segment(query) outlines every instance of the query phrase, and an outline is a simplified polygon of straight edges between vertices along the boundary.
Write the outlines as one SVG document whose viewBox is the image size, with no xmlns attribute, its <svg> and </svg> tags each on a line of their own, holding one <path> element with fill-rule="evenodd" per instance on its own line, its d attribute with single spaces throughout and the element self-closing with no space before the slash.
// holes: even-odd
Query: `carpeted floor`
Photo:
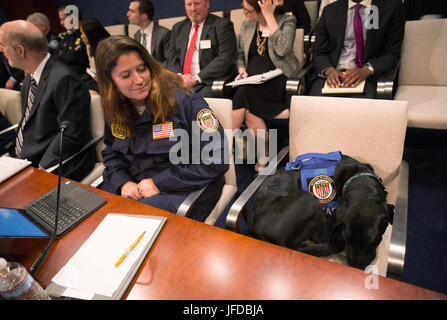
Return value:
<svg viewBox="0 0 447 320">
<path fill-rule="evenodd" d="M 403 280 L 413 284 L 447 294 L 447 132 L 409 129 L 407 133 L 404 158 L 409 164 L 410 169 L 409 178 L 409 192 L 407 241 Z"/>
</svg>

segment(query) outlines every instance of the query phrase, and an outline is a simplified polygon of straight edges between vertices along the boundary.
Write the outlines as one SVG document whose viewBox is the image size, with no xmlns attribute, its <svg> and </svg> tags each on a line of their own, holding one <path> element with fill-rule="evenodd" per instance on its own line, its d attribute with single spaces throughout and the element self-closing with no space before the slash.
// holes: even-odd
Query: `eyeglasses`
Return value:
<svg viewBox="0 0 447 320">
<path fill-rule="evenodd" d="M 250 14 L 256 11 L 257 10 L 249 10 L 245 8 L 243 8 L 243 14 Z"/>
<path fill-rule="evenodd" d="M 242 9 L 243 7 L 242 11 L 243 9 L 243 14 L 249 14 L 254 12 L 257 10 L 251 10 L 244 8 L 243 3 L 241 3 Z"/>
</svg>

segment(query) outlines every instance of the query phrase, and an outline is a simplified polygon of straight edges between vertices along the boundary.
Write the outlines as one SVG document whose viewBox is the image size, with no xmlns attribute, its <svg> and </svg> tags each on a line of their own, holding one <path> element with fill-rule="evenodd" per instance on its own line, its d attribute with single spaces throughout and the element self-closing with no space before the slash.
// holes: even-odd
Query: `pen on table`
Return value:
<svg viewBox="0 0 447 320">
<path fill-rule="evenodd" d="M 145 230 L 131 245 L 122 255 L 115 264 L 116 267 L 118 267 L 122 262 L 130 253 L 133 250 L 143 237 L 146 232 Z"/>
</svg>

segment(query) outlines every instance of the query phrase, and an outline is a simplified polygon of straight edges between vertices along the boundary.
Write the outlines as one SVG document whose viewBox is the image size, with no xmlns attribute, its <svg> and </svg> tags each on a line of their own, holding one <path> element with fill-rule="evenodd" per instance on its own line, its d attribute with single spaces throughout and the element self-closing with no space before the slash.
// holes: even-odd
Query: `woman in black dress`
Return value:
<svg viewBox="0 0 447 320">
<path fill-rule="evenodd" d="M 287 107 L 286 102 L 285 84 L 288 78 L 296 76 L 299 70 L 299 62 L 293 52 L 293 43 L 295 38 L 296 22 L 295 17 L 284 14 L 282 8 L 283 0 L 276 1 L 271 0 L 244 0 L 243 3 L 245 19 L 240 32 L 238 47 L 238 75 L 235 80 L 243 79 L 249 76 L 260 74 L 277 69 L 281 70 L 282 74 L 261 84 L 239 86 L 233 100 L 233 128 L 238 130 L 244 121 L 248 128 L 254 130 L 257 139 L 265 140 L 266 150 L 268 150 L 268 134 L 265 120 L 273 118 L 280 113 Z M 258 171 L 266 165 L 268 154 L 258 154 L 258 162 L 254 168 Z"/>
</svg>

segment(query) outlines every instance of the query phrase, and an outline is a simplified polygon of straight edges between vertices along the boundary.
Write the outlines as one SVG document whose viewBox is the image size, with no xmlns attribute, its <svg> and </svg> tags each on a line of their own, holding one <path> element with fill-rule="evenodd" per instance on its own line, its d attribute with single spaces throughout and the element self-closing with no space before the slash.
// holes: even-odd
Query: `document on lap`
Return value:
<svg viewBox="0 0 447 320">
<path fill-rule="evenodd" d="M 53 278 L 46 290 L 50 295 L 58 297 L 63 296 L 81 299 L 87 299 L 116 300 L 121 298 L 145 258 L 167 219 L 166 217 L 109 213 L 76 253 L 67 263 Z M 126 253 L 126 258 L 116 267 L 116 261 Z M 130 244 L 132 249 L 128 250 Z M 139 240 L 135 241 L 138 236 Z"/>
<path fill-rule="evenodd" d="M 271 79 L 279 76 L 283 73 L 281 69 L 277 68 L 277 69 L 261 74 L 248 77 L 244 79 L 234 81 L 226 84 L 226 86 L 230 86 L 235 87 L 240 85 L 251 84 L 260 84 L 265 82 Z"/>
</svg>

